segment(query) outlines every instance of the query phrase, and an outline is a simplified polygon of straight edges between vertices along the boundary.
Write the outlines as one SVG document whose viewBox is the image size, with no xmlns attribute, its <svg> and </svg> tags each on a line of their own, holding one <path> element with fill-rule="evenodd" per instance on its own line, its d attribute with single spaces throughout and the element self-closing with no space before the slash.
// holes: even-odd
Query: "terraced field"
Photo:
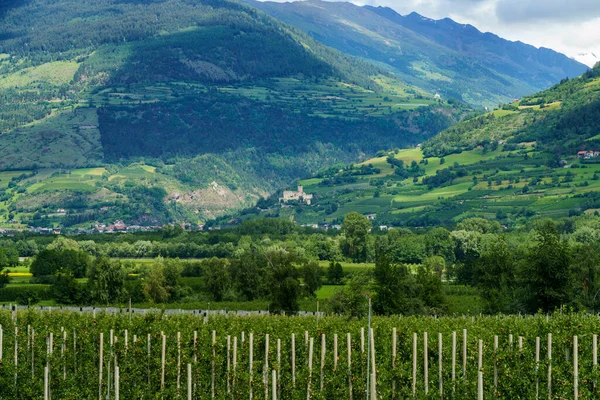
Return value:
<svg viewBox="0 0 600 400">
<path fill-rule="evenodd" d="M 574 156 L 564 157 L 561 167 L 549 167 L 549 155 L 537 151 L 532 143 L 522 143 L 517 149 L 505 150 L 505 145 L 501 144 L 494 151 L 486 151 L 480 148 L 443 157 L 424 157 L 423 152 L 417 148 L 389 152 L 356 165 L 356 169 L 369 166 L 375 168 L 374 173 L 362 175 L 353 173 L 351 182 L 336 183 L 335 178 L 345 175 L 342 170 L 326 177 L 312 178 L 299 181 L 306 193 L 315 193 L 318 201 L 312 206 L 299 206 L 281 209 L 280 214 L 292 214 L 301 223 L 339 222 L 348 211 L 377 215 L 376 225 L 397 225 L 420 226 L 440 223 L 451 224 L 464 218 L 477 216 L 499 218 L 503 224 L 514 226 L 523 223 L 532 216 L 564 217 L 574 213 L 593 213 L 599 208 L 597 192 L 600 188 L 600 165 L 579 159 Z M 422 171 L 422 176 L 404 178 L 395 173 L 396 167 L 387 161 L 388 157 L 399 160 L 409 167 L 414 160 Z M 446 171 L 463 171 L 451 180 L 436 184 L 427 180 Z"/>
</svg>

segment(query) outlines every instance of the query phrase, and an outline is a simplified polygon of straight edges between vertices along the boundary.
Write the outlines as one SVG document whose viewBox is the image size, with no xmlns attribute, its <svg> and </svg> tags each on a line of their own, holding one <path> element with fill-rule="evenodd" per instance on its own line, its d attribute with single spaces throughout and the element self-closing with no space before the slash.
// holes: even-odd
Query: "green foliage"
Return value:
<svg viewBox="0 0 600 400">
<path fill-rule="evenodd" d="M 331 261 L 327 270 L 327 280 L 328 284 L 333 285 L 339 285 L 343 283 L 344 277 L 344 271 L 342 266 L 339 262 Z"/>
<path fill-rule="evenodd" d="M 554 223 L 549 221 L 538 224 L 535 232 L 536 236 L 533 247 L 528 252 L 522 278 L 531 296 L 529 303 L 529 310 L 535 310 L 552 311 L 567 302 L 571 296 L 569 292 L 573 277 L 570 262 L 568 243 L 560 238 Z"/>
<path fill-rule="evenodd" d="M 203 270 L 204 282 L 206 287 L 206 291 L 212 295 L 214 301 L 222 301 L 225 295 L 232 285 L 232 281 L 228 269 L 228 261 L 216 258 L 212 258 L 207 260 L 203 261 Z"/>
<path fill-rule="evenodd" d="M 34 278 L 40 278 L 46 276 L 56 275 L 60 273 L 71 275 L 76 278 L 80 278 L 85 277 L 90 263 L 90 258 L 88 254 L 84 252 L 72 249 L 62 250 L 54 250 L 51 248 L 42 251 L 37 255 L 31 265 L 30 270 Z"/>
<path fill-rule="evenodd" d="M 306 261 L 300 268 L 300 275 L 304 284 L 304 288 L 307 294 L 311 297 L 316 297 L 316 291 L 321 288 L 322 284 L 322 277 L 323 273 L 322 269 L 316 261 Z"/>
<path fill-rule="evenodd" d="M 91 301 L 98 304 L 108 304 L 122 300 L 124 300 L 124 292 L 125 272 L 120 263 L 120 262 L 111 260 L 107 257 L 101 256 L 95 259 L 91 264 L 88 274 L 88 283 L 87 288 Z"/>
<path fill-rule="evenodd" d="M 352 259 L 356 262 L 365 262 L 367 255 L 367 248 L 368 232 L 371 227 L 371 223 L 367 217 L 355 212 L 350 212 L 344 216 L 344 221 L 342 228 L 345 234 L 345 241 L 343 249 L 344 254 Z"/>
</svg>

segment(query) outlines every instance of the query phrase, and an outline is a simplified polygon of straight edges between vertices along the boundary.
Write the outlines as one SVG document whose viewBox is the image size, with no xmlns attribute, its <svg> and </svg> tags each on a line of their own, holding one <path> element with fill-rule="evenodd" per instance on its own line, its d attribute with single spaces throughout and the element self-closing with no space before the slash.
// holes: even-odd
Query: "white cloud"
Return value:
<svg viewBox="0 0 600 400">
<path fill-rule="evenodd" d="M 518 40 L 539 47 L 548 47 L 592 65 L 593 61 L 591 57 L 582 58 L 578 55 L 594 53 L 600 58 L 600 0 L 530 0 L 349 0 L 358 5 L 387 6 L 404 15 L 414 11 L 431 18 L 440 18 L 449 17 L 460 23 L 470 23 L 482 31 L 488 31 L 510 40 Z"/>
</svg>

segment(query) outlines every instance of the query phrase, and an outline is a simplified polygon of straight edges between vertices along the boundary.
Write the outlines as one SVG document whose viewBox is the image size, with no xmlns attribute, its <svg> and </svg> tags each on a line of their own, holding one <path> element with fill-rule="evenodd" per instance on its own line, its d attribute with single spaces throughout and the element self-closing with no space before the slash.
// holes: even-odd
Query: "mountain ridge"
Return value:
<svg viewBox="0 0 600 400">
<path fill-rule="evenodd" d="M 148 2 L 109 0 L 43 0 L 0 5 L 0 168 L 0 222 L 11 226 L 46 225 L 87 226 L 95 219 L 106 222 L 120 218 L 131 224 L 158 224 L 183 221 L 199 222 L 252 203 L 286 183 L 324 165 L 361 160 L 383 147 L 416 144 L 454 123 L 470 110 L 463 106 L 442 101 L 399 80 L 384 69 L 329 48 L 300 31 L 242 3 L 226 0 L 155 0 Z M 67 217 L 56 216 L 56 209 L 67 210 Z"/>
<path fill-rule="evenodd" d="M 369 216 L 375 228 L 404 227 L 419 228 L 443 225 L 452 227 L 465 218 L 478 217 L 498 220 L 507 228 L 521 228 L 537 218 L 558 218 L 582 214 L 600 215 L 600 64 L 579 77 L 566 79 L 553 87 L 487 113 L 458 123 L 411 149 L 382 150 L 373 158 L 360 163 L 325 169 L 298 182 L 306 193 L 313 196 L 310 204 L 292 201 L 282 206 L 276 196 L 259 202 L 260 208 L 247 209 L 233 220 L 270 216 L 294 220 L 303 225 L 318 224 L 325 227 L 340 225 L 346 212 L 355 211 Z M 224 224 L 224 220 L 216 220 L 211 224 Z"/>
<path fill-rule="evenodd" d="M 568 76 L 578 76 L 587 68 L 582 64 L 554 51 L 508 41 L 494 34 L 481 32 L 472 26 L 460 24 L 448 18 L 436 21 L 415 13 L 402 16 L 389 7 L 357 6 L 351 3 L 338 3 L 315 0 L 282 3 L 247 0 L 248 3 L 286 22 L 303 30 L 327 45 L 388 67 L 402 79 L 431 93 L 439 92 L 446 97 L 453 97 L 464 100 L 472 105 L 494 107 L 501 103 L 544 89 Z M 434 28 L 448 25 L 454 30 L 446 29 L 436 33 Z M 473 48 L 469 53 L 461 52 L 458 46 Z M 496 49 L 491 48 L 490 40 L 498 45 Z M 504 46 L 511 50 L 502 53 Z M 486 54 L 493 56 L 491 61 L 487 59 Z M 465 28 L 471 35 L 465 37 Z"/>
</svg>

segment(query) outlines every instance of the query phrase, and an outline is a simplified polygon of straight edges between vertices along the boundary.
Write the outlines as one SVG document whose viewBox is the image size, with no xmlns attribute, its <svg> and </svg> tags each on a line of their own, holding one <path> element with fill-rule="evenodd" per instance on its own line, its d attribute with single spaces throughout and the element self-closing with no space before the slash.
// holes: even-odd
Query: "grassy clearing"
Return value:
<svg viewBox="0 0 600 400">
<path fill-rule="evenodd" d="M 75 74 L 79 67 L 79 64 L 73 61 L 57 61 L 43 64 L 35 67 L 27 68 L 17 72 L 2 76 L 0 76 L 0 88 L 4 89 L 18 87 L 26 86 L 35 82 L 43 82 L 58 85 L 69 84 L 73 79 Z"/>
</svg>

